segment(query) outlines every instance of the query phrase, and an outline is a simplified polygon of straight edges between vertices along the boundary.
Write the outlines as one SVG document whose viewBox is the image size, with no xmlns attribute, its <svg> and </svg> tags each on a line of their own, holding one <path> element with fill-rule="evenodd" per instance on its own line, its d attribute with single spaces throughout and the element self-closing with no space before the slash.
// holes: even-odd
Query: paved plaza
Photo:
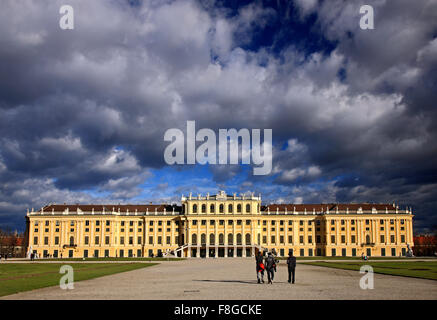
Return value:
<svg viewBox="0 0 437 320">
<path fill-rule="evenodd" d="M 157 266 L 126 272 L 89 280 L 77 282 L 73 290 L 62 290 L 58 286 L 34 290 L 4 297 L 1 299 L 160 299 L 209 299 L 218 300 L 241 299 L 409 299 L 437 299 L 437 281 L 377 274 L 374 275 L 374 290 L 362 290 L 359 286 L 359 281 L 362 275 L 357 271 L 353 271 L 306 265 L 298 262 L 296 272 L 296 281 L 294 285 L 287 283 L 287 268 L 284 261 L 279 264 L 273 285 L 263 284 L 256 284 L 255 260 L 251 258 L 219 259 L 193 259 L 181 261 L 161 262 Z"/>
</svg>

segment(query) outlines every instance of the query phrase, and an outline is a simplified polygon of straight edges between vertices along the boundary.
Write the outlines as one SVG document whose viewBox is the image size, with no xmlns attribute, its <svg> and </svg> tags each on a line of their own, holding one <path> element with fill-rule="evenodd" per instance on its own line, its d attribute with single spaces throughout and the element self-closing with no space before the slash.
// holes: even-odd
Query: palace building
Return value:
<svg viewBox="0 0 437 320">
<path fill-rule="evenodd" d="M 413 247 L 412 208 L 401 209 L 395 204 L 352 203 L 348 204 L 278 204 L 262 205 L 260 195 L 228 195 L 222 190 L 216 195 L 181 197 L 181 205 L 92 205 L 49 204 L 38 211 L 28 211 L 26 218 L 27 223 L 28 253 L 36 253 L 40 257 L 142 257 L 173 255 L 183 257 L 251 257 L 258 251 L 271 251 L 280 256 L 287 256 L 291 249 L 295 256 L 393 256 L 406 255 L 407 247 Z"/>
</svg>

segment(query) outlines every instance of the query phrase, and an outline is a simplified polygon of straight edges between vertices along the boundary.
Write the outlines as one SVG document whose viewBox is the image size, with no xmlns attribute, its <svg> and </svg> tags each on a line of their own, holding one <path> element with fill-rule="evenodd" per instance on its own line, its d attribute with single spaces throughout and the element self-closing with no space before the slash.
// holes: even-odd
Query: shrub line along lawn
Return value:
<svg viewBox="0 0 437 320">
<path fill-rule="evenodd" d="M 0 296 L 10 295 L 11 294 L 46 287 L 59 285 L 59 281 L 63 275 L 59 273 L 60 267 L 67 264 L 63 263 L 56 264 L 54 263 L 42 264 L 44 263 L 33 264 L 9 263 L 0 265 Z M 152 266 L 158 263 L 125 263 L 89 264 L 83 263 L 81 264 L 74 264 L 73 268 L 74 274 L 74 282 L 91 279 L 112 274 L 129 271 Z"/>
<path fill-rule="evenodd" d="M 362 265 L 370 265 L 373 269 L 374 273 L 397 276 L 420 278 L 424 279 L 437 280 L 437 261 L 407 261 L 387 262 L 367 261 L 345 262 L 326 262 L 318 261 L 316 262 L 301 262 L 304 264 L 325 267 L 359 271 Z"/>
</svg>

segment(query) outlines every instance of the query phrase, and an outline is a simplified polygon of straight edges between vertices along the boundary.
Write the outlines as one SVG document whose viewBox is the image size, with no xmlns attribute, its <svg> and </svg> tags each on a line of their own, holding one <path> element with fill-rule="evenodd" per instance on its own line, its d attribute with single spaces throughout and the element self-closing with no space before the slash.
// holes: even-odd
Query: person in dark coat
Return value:
<svg viewBox="0 0 437 320">
<path fill-rule="evenodd" d="M 288 270 L 288 280 L 289 284 L 290 282 L 294 284 L 295 282 L 295 275 L 296 261 L 296 257 L 293 256 L 292 252 L 290 252 L 287 260 Z"/>
<path fill-rule="evenodd" d="M 257 281 L 259 283 L 264 283 L 264 272 L 263 257 L 261 252 L 259 250 L 258 253 L 255 258 L 256 258 L 256 263 Z"/>
<path fill-rule="evenodd" d="M 271 252 L 270 253 L 269 251 L 268 256 L 265 260 L 265 267 L 267 272 L 268 278 L 268 283 L 271 284 L 273 283 L 274 276 L 274 272 L 276 265 L 276 261 L 273 256 Z"/>
</svg>

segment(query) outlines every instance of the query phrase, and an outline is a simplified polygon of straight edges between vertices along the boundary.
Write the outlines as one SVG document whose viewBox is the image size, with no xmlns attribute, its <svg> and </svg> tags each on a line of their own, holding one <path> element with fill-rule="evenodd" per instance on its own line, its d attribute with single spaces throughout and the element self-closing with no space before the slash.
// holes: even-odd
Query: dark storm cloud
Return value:
<svg viewBox="0 0 437 320">
<path fill-rule="evenodd" d="M 141 194 L 141 184 L 149 178 L 149 169 L 163 167 L 164 131 L 170 128 L 185 128 L 186 120 L 196 120 L 196 128 L 273 128 L 274 150 L 272 177 L 248 177 L 238 190 L 262 192 L 264 198 L 287 202 L 370 201 L 397 201 L 417 207 L 417 225 L 423 229 L 435 223 L 436 175 L 436 109 L 437 29 L 436 6 L 433 1 L 369 1 L 375 8 L 375 30 L 359 30 L 359 4 L 354 1 L 296 1 L 288 7 L 284 1 L 272 6 L 268 0 L 230 8 L 225 2 L 195 1 L 70 1 L 75 10 L 75 31 L 62 31 L 58 25 L 60 1 L 3 1 L 0 16 L 0 211 L 4 221 L 12 221 L 11 213 L 22 216 L 26 207 L 39 206 L 52 201 L 64 202 L 129 200 Z M 242 167 L 212 167 L 213 180 L 220 186 L 243 174 Z M 156 199 L 174 201 L 174 197 L 159 197 L 170 189 L 163 183 L 153 194 Z M 178 187 L 179 191 L 203 192 L 203 186 Z M 92 196 L 83 189 L 92 189 L 105 196 Z"/>
</svg>

